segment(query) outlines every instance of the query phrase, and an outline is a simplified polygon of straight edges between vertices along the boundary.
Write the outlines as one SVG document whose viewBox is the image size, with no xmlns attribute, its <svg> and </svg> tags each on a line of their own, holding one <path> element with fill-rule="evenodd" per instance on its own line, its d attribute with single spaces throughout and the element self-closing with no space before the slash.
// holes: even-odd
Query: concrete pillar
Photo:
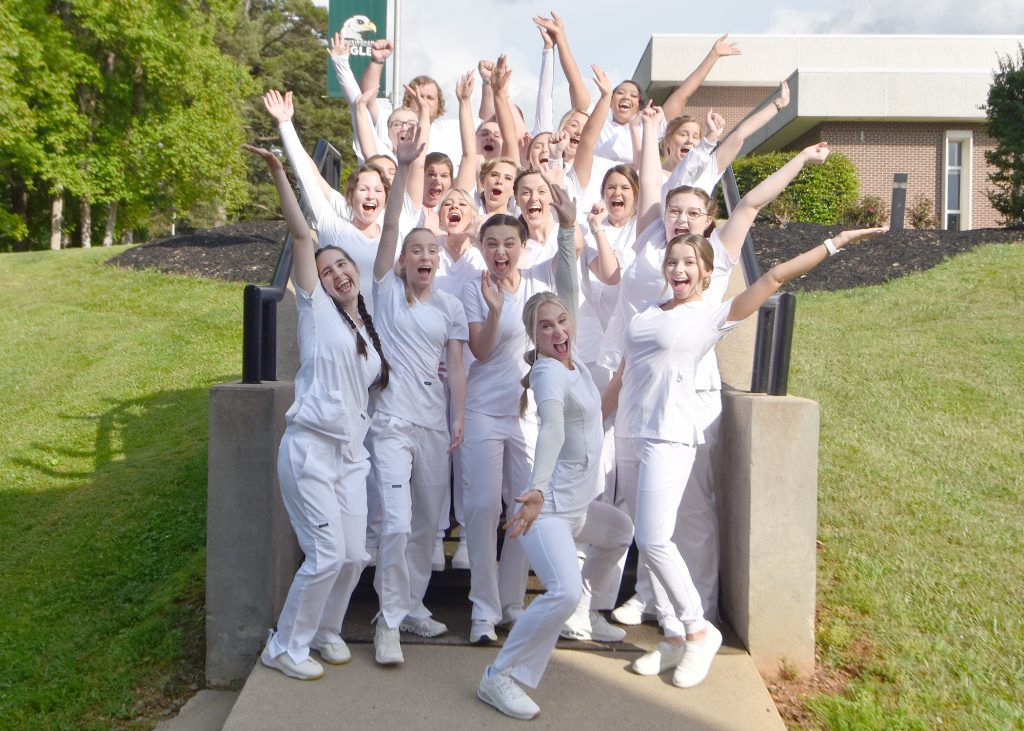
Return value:
<svg viewBox="0 0 1024 731">
<path fill-rule="evenodd" d="M 210 390 L 209 427 L 206 602 L 207 682 L 216 687 L 239 685 L 248 675 L 266 639 L 266 631 L 275 624 L 294 573 L 301 562 L 301 555 L 280 496 L 276 466 L 278 445 L 285 426 L 284 415 L 294 398 L 291 380 L 258 384 L 229 383 L 216 386 Z"/>
<path fill-rule="evenodd" d="M 817 483 L 819 412 L 817 402 L 795 397 L 774 397 L 726 389 L 723 393 L 723 413 L 719 444 L 715 458 L 716 490 L 721 527 L 721 606 L 762 675 L 777 676 L 782 662 L 804 675 L 814 672 L 814 624 L 816 577 Z"/>
</svg>

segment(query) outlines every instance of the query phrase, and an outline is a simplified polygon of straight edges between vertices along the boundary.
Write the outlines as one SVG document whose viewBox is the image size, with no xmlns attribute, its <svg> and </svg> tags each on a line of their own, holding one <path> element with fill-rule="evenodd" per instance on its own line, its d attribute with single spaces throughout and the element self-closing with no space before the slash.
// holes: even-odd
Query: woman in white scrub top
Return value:
<svg viewBox="0 0 1024 731">
<path fill-rule="evenodd" d="M 672 539 L 678 509 L 698 445 L 704 438 L 700 423 L 695 375 L 702 359 L 731 328 L 753 313 L 786 282 L 807 272 L 849 244 L 885 232 L 885 227 L 844 232 L 807 252 L 772 268 L 741 294 L 725 303 L 704 302 L 703 295 L 710 286 L 715 264 L 715 250 L 704 236 L 689 234 L 673 237 L 666 249 L 662 273 L 671 298 L 642 310 L 628 324 L 621 364 L 605 395 L 608 409 L 617 403 L 616 433 L 640 459 L 636 495 L 635 536 L 642 564 L 652 573 L 656 607 L 664 619 L 665 640 L 654 651 L 637 660 L 632 667 L 640 675 L 658 674 L 674 667 L 673 684 L 688 689 L 704 680 L 722 640 L 720 631 L 703 617 L 701 602 L 686 565 Z"/>
<path fill-rule="evenodd" d="M 261 655 L 261 663 L 296 679 L 313 680 L 323 676 L 323 668 L 309 653 L 315 649 L 326 663 L 343 664 L 351 659 L 340 633 L 351 595 L 368 558 L 364 546 L 366 519 L 366 479 L 371 463 L 362 442 L 371 421 L 367 412 L 369 388 L 386 388 L 389 374 L 373 324 L 359 293 L 359 271 L 350 258 L 338 247 L 325 247 L 314 253 L 312 238 L 281 163 L 266 149 L 246 147 L 267 161 L 282 200 L 285 217 L 294 240 L 292 277 L 296 292 L 300 367 L 295 378 L 295 401 L 286 414 L 287 427 L 281 441 L 277 466 L 283 501 L 305 558 L 291 585 L 276 627 Z"/>
</svg>

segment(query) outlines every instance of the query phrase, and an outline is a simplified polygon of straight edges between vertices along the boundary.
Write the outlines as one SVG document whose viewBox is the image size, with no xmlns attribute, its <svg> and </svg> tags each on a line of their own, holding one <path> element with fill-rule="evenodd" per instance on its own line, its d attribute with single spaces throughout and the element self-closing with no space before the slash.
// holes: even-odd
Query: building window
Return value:
<svg viewBox="0 0 1024 731">
<path fill-rule="evenodd" d="M 973 133 L 969 131 L 947 131 L 944 136 L 942 195 L 943 205 L 943 227 L 948 230 L 967 230 L 971 228 L 971 168 Z"/>
</svg>

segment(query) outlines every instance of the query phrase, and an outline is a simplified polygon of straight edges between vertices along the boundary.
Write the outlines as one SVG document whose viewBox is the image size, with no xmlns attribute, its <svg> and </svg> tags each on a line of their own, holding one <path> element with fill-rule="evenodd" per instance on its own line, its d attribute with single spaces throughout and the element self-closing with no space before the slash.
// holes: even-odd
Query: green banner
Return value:
<svg viewBox="0 0 1024 731">
<path fill-rule="evenodd" d="M 370 46 L 374 40 L 395 37 L 390 32 L 388 0 L 329 0 L 328 40 L 339 30 L 351 41 L 350 64 L 356 79 L 360 79 L 370 59 Z M 327 67 L 327 88 L 329 97 L 343 97 L 343 93 L 328 58 Z M 382 85 L 386 88 L 391 60 L 389 59 L 382 75 Z M 383 87 L 379 95 L 384 96 L 387 90 Z"/>
</svg>

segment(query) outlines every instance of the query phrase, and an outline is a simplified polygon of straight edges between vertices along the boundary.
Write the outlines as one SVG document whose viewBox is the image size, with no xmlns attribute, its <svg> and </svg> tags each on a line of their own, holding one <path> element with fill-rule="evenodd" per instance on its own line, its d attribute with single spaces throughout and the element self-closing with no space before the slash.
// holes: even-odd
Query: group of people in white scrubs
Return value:
<svg viewBox="0 0 1024 731">
<path fill-rule="evenodd" d="M 267 92 L 263 102 L 279 127 L 286 156 L 311 216 L 304 218 L 279 159 L 262 148 L 249 148 L 269 165 L 295 243 L 293 277 L 298 307 L 300 367 L 277 466 L 285 505 L 305 556 L 260 661 L 292 678 L 318 679 L 325 663 L 342 665 L 352 657 L 342 638 L 343 617 L 360 572 L 373 559 L 379 604 L 374 641 L 376 662 L 402 664 L 401 632 L 433 638 L 448 631 L 423 604 L 432 570 L 446 566 L 440 542 L 454 511 L 460 541 L 451 565 L 470 569 L 471 643 L 492 644 L 501 625 L 510 633 L 480 679 L 478 697 L 508 716 L 531 720 L 540 710 L 521 686 L 537 687 L 559 637 L 616 643 L 648 616 L 659 621 L 665 639 L 631 665 L 639 676 L 672 672 L 672 682 L 683 689 L 702 683 L 723 640 L 718 627 L 718 541 L 710 453 L 717 439 L 722 398 L 714 345 L 786 282 L 882 228 L 844 232 L 772 269 L 734 299 L 724 300 L 730 274 L 754 219 L 806 166 L 826 160 L 827 142 L 808 147 L 748 193 L 726 222 L 717 221 L 713 187 L 749 136 L 790 102 L 787 87 L 725 135 L 725 120 L 711 111 L 703 121 L 682 114 L 686 103 L 718 60 L 740 52 L 724 35 L 660 107 L 643 103 L 640 89 L 630 80 L 615 86 L 594 66 L 594 103 L 568 44 L 564 22 L 555 14 L 533 19 L 542 37 L 540 85 L 532 128 L 510 99 L 508 59 L 482 62 L 457 82 L 458 118 L 444 118 L 444 95 L 435 80 L 420 75 L 407 85 L 402 105 L 391 111 L 377 97 L 381 66 L 394 49 L 387 39 L 373 42 L 368 70 L 357 82 L 348 64 L 348 44 L 339 36 L 331 43 L 332 64 L 351 107 L 359 163 L 340 194 L 323 181 L 295 133 L 291 93 Z M 635 596 L 616 608 L 625 554 L 634 539 L 640 554 Z M 551 102 L 555 55 L 569 85 L 572 108 L 555 126 Z M 546 592 L 525 604 L 528 570 L 533 570 Z M 478 74 L 482 101 L 471 105 Z"/>
</svg>

